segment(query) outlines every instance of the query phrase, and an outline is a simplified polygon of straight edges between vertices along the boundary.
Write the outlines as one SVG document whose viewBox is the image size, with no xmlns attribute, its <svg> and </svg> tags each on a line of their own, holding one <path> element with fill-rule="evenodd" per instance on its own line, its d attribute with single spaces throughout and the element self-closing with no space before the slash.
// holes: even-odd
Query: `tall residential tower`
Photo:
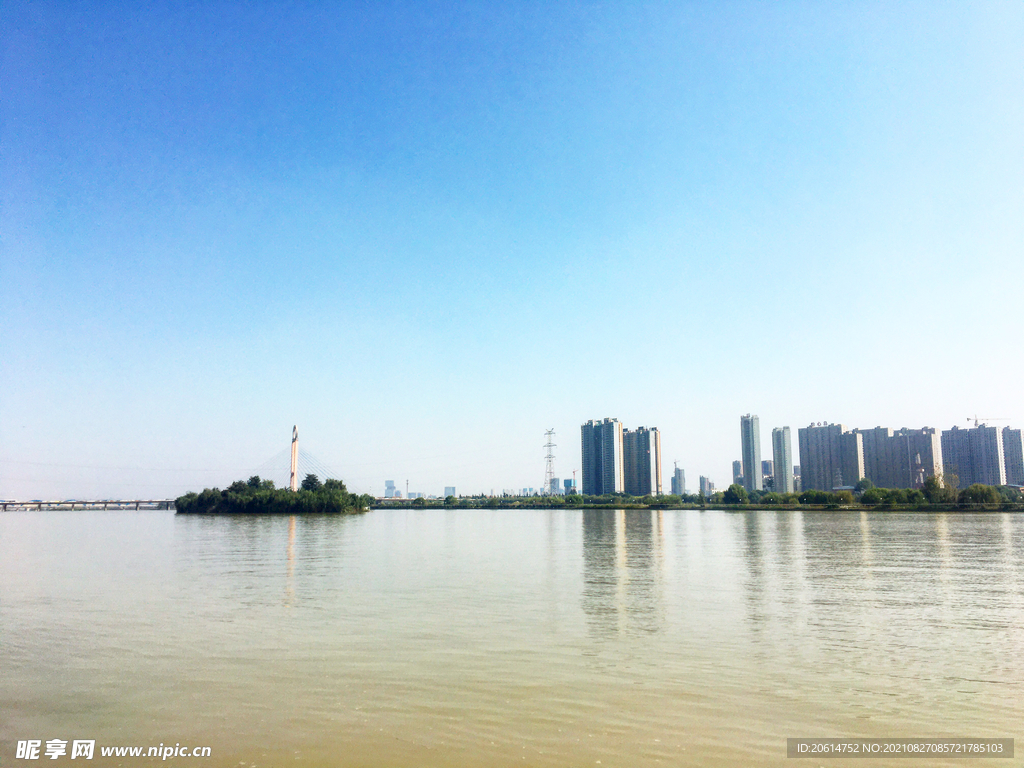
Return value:
<svg viewBox="0 0 1024 768">
<path fill-rule="evenodd" d="M 635 496 L 662 495 L 661 455 L 660 431 L 656 428 L 640 427 L 634 430 L 623 430 L 624 483 L 625 493 Z"/>
<path fill-rule="evenodd" d="M 762 490 L 761 457 L 760 449 L 759 422 L 758 416 L 749 414 L 741 417 L 741 436 L 743 485 L 748 492 Z"/>
<path fill-rule="evenodd" d="M 958 488 L 966 488 L 972 484 L 1001 485 L 1006 484 L 1006 469 L 1004 455 L 1004 441 L 999 429 L 982 424 L 972 429 L 962 429 L 956 426 L 949 430 L 943 430 L 941 437 L 941 449 L 943 464 L 948 475 L 956 474 L 958 480 Z"/>
<path fill-rule="evenodd" d="M 589 421 L 581 426 L 582 470 L 582 494 L 587 495 L 599 495 L 624 492 L 623 433 L 622 424 L 616 419 L 606 418 L 602 421 Z"/>
<path fill-rule="evenodd" d="M 864 463 L 863 437 L 860 433 L 847 431 L 843 424 L 820 424 L 798 429 L 798 434 L 802 489 L 830 491 L 837 487 L 855 485 L 865 476 Z"/>
<path fill-rule="evenodd" d="M 779 493 L 791 493 L 795 492 L 792 451 L 791 432 L 790 427 L 786 426 L 781 428 L 774 428 L 772 432 L 774 483 L 774 490 Z"/>
</svg>

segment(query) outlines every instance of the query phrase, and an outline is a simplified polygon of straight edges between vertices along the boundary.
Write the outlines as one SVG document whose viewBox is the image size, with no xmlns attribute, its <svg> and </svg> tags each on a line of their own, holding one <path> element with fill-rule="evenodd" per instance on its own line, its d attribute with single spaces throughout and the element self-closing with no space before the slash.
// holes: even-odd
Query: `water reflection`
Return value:
<svg viewBox="0 0 1024 768">
<path fill-rule="evenodd" d="M 287 561 L 288 565 L 286 585 L 286 595 L 285 604 L 289 607 L 293 607 L 295 593 L 294 584 L 295 546 L 296 518 L 293 514 L 289 519 L 289 534 L 287 550 Z"/>
<path fill-rule="evenodd" d="M 592 635 L 609 636 L 620 633 L 655 632 L 660 629 L 663 616 L 660 589 L 663 560 L 663 520 L 661 512 L 642 510 L 585 510 L 583 514 L 583 579 L 582 604 Z"/>
<path fill-rule="evenodd" d="M 485 768 L 517 764 L 553 768 L 569 765 L 704 766 L 762 765 L 789 768 L 784 739 L 799 734 L 876 737 L 958 734 L 1012 737 L 1024 717 L 1024 515 L 920 514 L 819 512 L 390 510 L 354 517 L 201 517 L 93 511 L 54 515 L 0 514 L 0 634 L 4 639 L 4 673 L 0 678 L 0 753 L 26 734 L 86 733 L 103 743 L 145 743 L 165 735 L 215 747 L 209 768 L 245 765 L 345 766 L 404 765 Z"/>
</svg>

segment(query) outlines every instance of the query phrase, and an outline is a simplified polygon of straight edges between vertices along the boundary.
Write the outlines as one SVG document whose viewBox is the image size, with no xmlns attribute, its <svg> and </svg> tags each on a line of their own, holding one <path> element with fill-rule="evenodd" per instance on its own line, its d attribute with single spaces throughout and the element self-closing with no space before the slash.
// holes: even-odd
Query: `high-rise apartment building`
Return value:
<svg viewBox="0 0 1024 768">
<path fill-rule="evenodd" d="M 623 429 L 623 456 L 625 493 L 635 496 L 662 495 L 661 456 L 660 431 L 656 428 L 639 427 L 635 430 Z"/>
<path fill-rule="evenodd" d="M 941 438 L 941 449 L 944 468 L 947 474 L 955 474 L 958 479 L 958 488 L 966 488 L 972 484 L 1003 485 L 1007 482 L 1004 455 L 1004 444 L 999 428 L 982 425 L 969 429 L 962 429 L 956 426 L 949 430 L 943 430 Z"/>
<path fill-rule="evenodd" d="M 889 428 L 877 427 L 873 429 L 856 429 L 852 431 L 862 435 L 864 455 L 864 476 L 879 488 L 921 488 L 927 477 L 940 475 L 943 471 L 943 456 L 940 437 L 934 428 L 910 429 L 903 428 L 894 432 Z"/>
<path fill-rule="evenodd" d="M 743 485 L 743 472 L 742 461 L 737 460 L 732 462 L 732 469 L 733 483 L 736 484 Z"/>
<path fill-rule="evenodd" d="M 682 495 L 686 494 L 685 479 L 685 475 L 684 470 L 675 466 L 673 476 L 671 479 L 671 493 L 674 495 Z"/>
<path fill-rule="evenodd" d="M 756 490 L 759 491 L 763 488 L 761 468 L 761 460 L 758 416 L 749 414 L 741 417 L 741 449 L 743 484 L 744 488 L 749 492 Z"/>
<path fill-rule="evenodd" d="M 1022 440 L 1022 431 L 1018 429 L 1011 429 L 1007 427 L 1002 430 L 1005 472 L 1005 482 L 1010 485 L 1024 485 L 1024 440 Z"/>
<path fill-rule="evenodd" d="M 790 426 L 779 428 L 774 428 L 772 432 L 774 490 L 779 493 L 791 493 L 795 491 L 791 437 Z"/>
<path fill-rule="evenodd" d="M 864 460 L 863 437 L 860 433 L 848 431 L 842 424 L 816 425 L 798 429 L 799 454 L 801 462 L 801 486 L 803 490 L 819 490 L 830 491 L 835 488 L 853 486 L 864 477 Z"/>
<path fill-rule="evenodd" d="M 384 498 L 396 498 L 396 486 L 394 480 L 386 480 L 385 483 L 385 491 Z"/>
<path fill-rule="evenodd" d="M 708 478 L 704 476 L 700 476 L 699 481 L 700 493 L 707 498 L 710 498 L 713 494 L 715 490 L 714 483 Z"/>
<path fill-rule="evenodd" d="M 452 496 L 452 497 L 456 496 L 456 488 L 453 486 L 446 486 L 444 490 L 444 497 Z"/>
<path fill-rule="evenodd" d="M 586 495 L 599 495 L 624 492 L 623 437 L 622 424 L 616 419 L 606 418 L 602 421 L 590 420 L 581 427 L 582 459 L 582 493 Z"/>
</svg>

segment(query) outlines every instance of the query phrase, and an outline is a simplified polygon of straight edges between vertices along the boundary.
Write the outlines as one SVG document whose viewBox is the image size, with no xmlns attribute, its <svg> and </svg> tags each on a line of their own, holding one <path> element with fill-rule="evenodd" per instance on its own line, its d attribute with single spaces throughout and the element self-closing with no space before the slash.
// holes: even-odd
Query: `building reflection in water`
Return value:
<svg viewBox="0 0 1024 768">
<path fill-rule="evenodd" d="M 289 520 L 289 533 L 287 549 L 287 568 L 286 595 L 285 604 L 290 607 L 294 604 L 294 595 L 295 597 L 294 582 L 295 548 L 296 526 L 296 518 L 293 514 Z"/>
<path fill-rule="evenodd" d="M 660 511 L 638 510 L 585 510 L 583 514 L 583 582 L 582 605 L 593 635 L 654 632 L 662 629 L 663 611 L 661 603 L 661 570 L 663 566 L 663 517 Z"/>
</svg>

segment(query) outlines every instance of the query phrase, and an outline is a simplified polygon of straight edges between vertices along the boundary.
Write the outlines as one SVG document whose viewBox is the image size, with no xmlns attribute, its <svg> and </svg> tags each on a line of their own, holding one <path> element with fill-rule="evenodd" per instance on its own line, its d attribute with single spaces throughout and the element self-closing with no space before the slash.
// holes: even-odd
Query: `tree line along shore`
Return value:
<svg viewBox="0 0 1024 768">
<path fill-rule="evenodd" d="M 224 489 L 208 488 L 199 493 L 190 492 L 174 500 L 177 512 L 187 514 L 355 514 L 374 508 L 495 508 L 499 509 L 536 508 L 700 509 L 709 508 L 742 509 L 836 509 L 932 511 L 970 510 L 1024 511 L 1024 496 L 1018 487 L 974 484 L 963 490 L 946 486 L 940 478 L 928 477 L 921 489 L 878 489 L 865 479 L 853 488 L 834 491 L 807 490 L 800 493 L 778 493 L 771 491 L 747 491 L 736 483 L 708 498 L 700 494 L 631 496 L 626 494 L 587 495 L 577 494 L 525 497 L 515 496 L 449 496 L 443 499 L 376 499 L 370 495 L 349 493 L 342 481 L 330 478 L 321 482 L 315 474 L 307 474 L 297 491 L 276 487 L 273 481 L 254 476 L 245 481 L 236 481 Z"/>
<path fill-rule="evenodd" d="M 372 496 L 350 493 L 342 481 L 330 478 L 321 482 L 315 474 L 307 474 L 296 492 L 286 488 L 276 488 L 274 482 L 254 475 L 246 481 L 236 481 L 224 489 L 208 488 L 199 493 L 189 492 L 175 500 L 175 508 L 179 514 L 351 514 L 363 512 L 370 508 L 374 501 Z"/>
<path fill-rule="evenodd" d="M 778 493 L 770 491 L 747 492 L 741 485 L 734 484 L 724 491 L 715 492 L 709 499 L 701 494 L 631 496 L 626 494 L 608 494 L 596 496 L 579 494 L 543 496 L 459 497 L 449 496 L 443 499 L 398 499 L 376 500 L 373 506 L 377 508 L 398 507 L 420 507 L 526 509 L 546 508 L 689 509 L 700 508 L 753 509 L 814 509 L 905 510 L 911 511 L 992 510 L 1024 511 L 1024 495 L 1015 486 L 992 486 L 976 484 L 962 490 L 944 487 L 941 478 L 928 478 L 921 489 L 892 489 L 876 488 L 866 479 L 853 488 L 834 491 L 807 490 L 800 493 Z"/>
</svg>

